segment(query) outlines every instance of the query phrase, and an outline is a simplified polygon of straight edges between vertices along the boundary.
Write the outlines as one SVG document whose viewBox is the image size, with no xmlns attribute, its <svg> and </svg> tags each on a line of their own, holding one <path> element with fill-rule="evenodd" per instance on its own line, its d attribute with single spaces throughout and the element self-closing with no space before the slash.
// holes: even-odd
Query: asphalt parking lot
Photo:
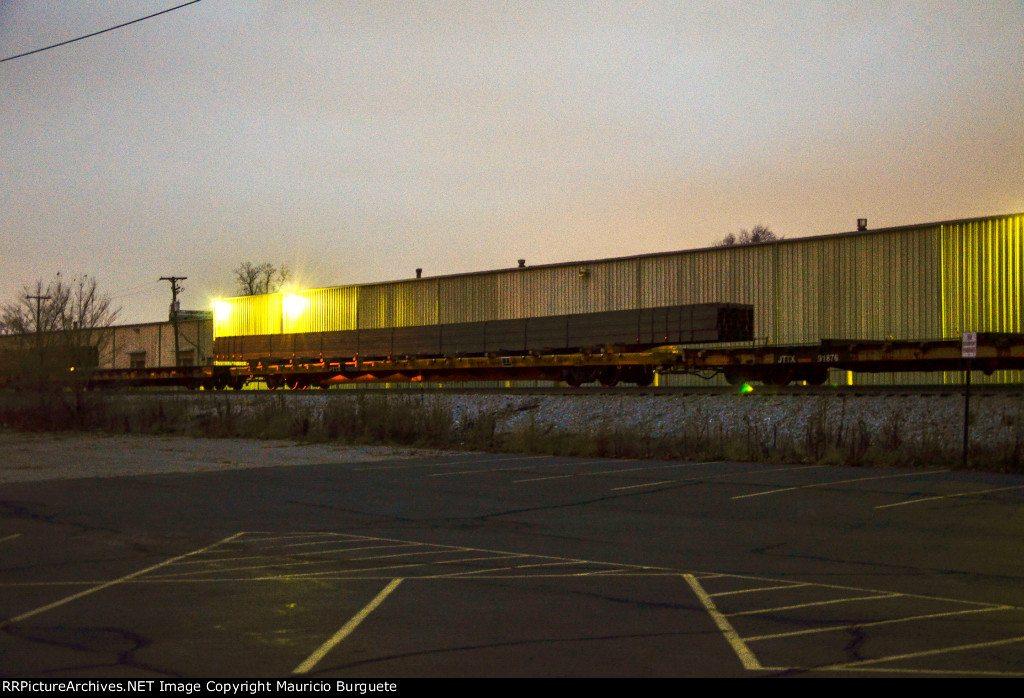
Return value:
<svg viewBox="0 0 1024 698">
<path fill-rule="evenodd" d="M 1024 477 L 937 470 L 919 471 L 765 464 L 653 462 L 480 454 L 428 454 L 371 461 L 333 462 L 316 452 L 307 464 L 194 472 L 169 473 L 0 483 L 0 675 L 7 677 L 163 677 L 652 676 L 879 675 L 1018 676 L 1024 673 Z"/>
</svg>

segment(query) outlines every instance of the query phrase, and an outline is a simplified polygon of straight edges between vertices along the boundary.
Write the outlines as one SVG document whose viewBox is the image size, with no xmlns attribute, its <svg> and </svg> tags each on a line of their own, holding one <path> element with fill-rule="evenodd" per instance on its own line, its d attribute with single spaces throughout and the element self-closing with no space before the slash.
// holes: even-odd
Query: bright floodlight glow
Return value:
<svg viewBox="0 0 1024 698">
<path fill-rule="evenodd" d="M 291 294 L 284 297 L 284 310 L 286 317 L 295 318 L 301 315 L 305 310 L 307 303 L 306 299 L 298 295 Z"/>
<path fill-rule="evenodd" d="M 229 303 L 223 300 L 218 300 L 213 303 L 214 315 L 218 322 L 226 320 L 230 316 L 231 306 Z"/>
</svg>

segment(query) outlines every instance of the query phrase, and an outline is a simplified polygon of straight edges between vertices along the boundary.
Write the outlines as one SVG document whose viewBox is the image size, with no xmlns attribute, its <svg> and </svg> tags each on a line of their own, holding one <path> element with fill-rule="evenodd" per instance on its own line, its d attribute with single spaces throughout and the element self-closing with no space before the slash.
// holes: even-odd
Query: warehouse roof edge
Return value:
<svg viewBox="0 0 1024 698">
<path fill-rule="evenodd" d="M 303 288 L 302 291 L 313 291 L 344 287 L 363 287 L 387 284 L 462 278 L 492 274 L 547 269 L 641 259 L 751 247 L 767 247 L 855 237 L 874 236 L 932 228 L 939 226 L 954 226 L 992 221 L 1002 219 L 1020 218 L 1024 221 L 1024 211 L 974 217 L 970 217 L 863 230 L 855 230 L 788 238 L 746 245 L 723 245 L 667 250 L 609 257 L 599 257 L 521 266 L 503 267 L 447 274 L 403 277 L 375 281 Z M 244 296 L 225 297 L 224 300 L 248 297 Z M 277 292 L 263 295 L 281 295 Z"/>
</svg>

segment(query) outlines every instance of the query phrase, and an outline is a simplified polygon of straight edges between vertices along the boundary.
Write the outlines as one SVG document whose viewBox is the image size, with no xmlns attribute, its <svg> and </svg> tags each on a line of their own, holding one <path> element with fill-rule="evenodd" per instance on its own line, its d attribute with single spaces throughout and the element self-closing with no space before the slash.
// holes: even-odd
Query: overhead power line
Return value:
<svg viewBox="0 0 1024 698">
<path fill-rule="evenodd" d="M 196 3 L 201 2 L 201 0 L 190 0 L 190 1 L 143 17 L 98 31 L 61 42 L 48 46 L 0 59 L 0 63 L 28 56 L 72 43 L 131 25 L 171 12 Z"/>
</svg>

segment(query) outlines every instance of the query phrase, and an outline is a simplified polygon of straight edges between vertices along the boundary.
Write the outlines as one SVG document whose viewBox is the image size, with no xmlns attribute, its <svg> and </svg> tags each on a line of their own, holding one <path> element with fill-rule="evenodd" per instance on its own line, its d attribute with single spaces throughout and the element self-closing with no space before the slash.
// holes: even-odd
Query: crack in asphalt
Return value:
<svg viewBox="0 0 1024 698">
<path fill-rule="evenodd" d="M 309 675 L 317 675 L 329 672 L 367 666 L 379 663 L 419 657 L 429 657 L 461 652 L 504 648 L 568 644 L 584 642 L 597 642 L 665 638 L 694 638 L 717 637 L 717 631 L 708 630 L 705 631 L 622 634 L 614 635 L 556 638 L 542 638 L 447 647 L 388 655 L 375 658 L 322 667 Z"/>
<path fill-rule="evenodd" d="M 95 654 L 112 653 L 117 656 L 113 661 L 61 666 L 45 670 L 34 670 L 24 675 L 35 676 L 52 674 L 65 675 L 70 671 L 106 669 L 119 666 L 129 667 L 165 676 L 181 678 L 183 674 L 159 668 L 137 660 L 135 654 L 151 645 L 153 641 L 142 635 L 122 628 L 101 626 L 96 627 L 32 626 L 14 624 L 6 626 L 1 632 L 14 638 L 45 646 Z M 17 676 L 6 672 L 5 676 Z"/>
</svg>

